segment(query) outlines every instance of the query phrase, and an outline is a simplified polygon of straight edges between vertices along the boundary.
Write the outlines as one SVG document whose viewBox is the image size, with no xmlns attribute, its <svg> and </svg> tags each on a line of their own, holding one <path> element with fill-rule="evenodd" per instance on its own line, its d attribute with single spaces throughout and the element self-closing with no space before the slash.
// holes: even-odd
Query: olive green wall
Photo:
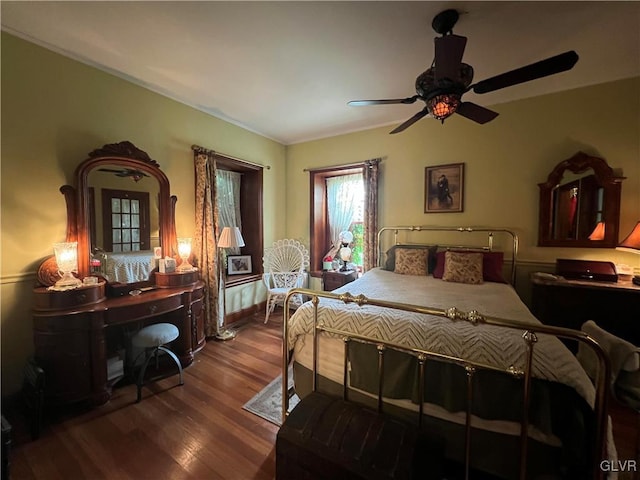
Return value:
<svg viewBox="0 0 640 480">
<path fill-rule="evenodd" d="M 1 45 L 2 78 L 1 133 L 1 266 L 0 270 L 2 395 L 10 393 L 20 387 L 22 366 L 32 350 L 31 290 L 34 283 L 34 273 L 42 260 L 52 254 L 52 243 L 65 239 L 66 215 L 64 198 L 58 190 L 61 185 L 74 183 L 74 170 L 90 151 L 105 144 L 129 140 L 157 161 L 171 182 L 171 193 L 177 196 L 176 221 L 178 236 L 194 236 L 194 187 L 192 143 L 270 167 L 264 170 L 264 237 L 266 245 L 285 235 L 284 189 L 285 167 L 285 146 L 233 125 L 101 71 L 2 32 Z M 246 294 L 236 287 L 229 310 L 246 307 L 245 303 L 264 300 L 264 289 L 259 285 L 248 285 Z"/>
<path fill-rule="evenodd" d="M 194 186 L 191 145 L 196 144 L 271 167 L 264 171 L 265 245 L 284 236 L 309 242 L 309 180 L 304 168 L 344 164 L 381 156 L 380 224 L 500 225 L 516 229 L 521 241 L 521 259 L 532 268 L 551 265 L 557 257 L 603 259 L 640 266 L 639 258 L 616 250 L 537 248 L 538 186 L 557 163 L 580 150 L 602 157 L 627 177 L 622 186 L 621 236 L 627 234 L 640 217 L 640 79 L 637 78 L 495 106 L 501 116 L 482 127 L 456 115 L 443 124 L 426 118 L 399 135 L 388 135 L 391 126 L 286 147 L 103 72 L 3 33 L 1 49 L 2 72 L 1 151 L 1 264 L 0 268 L 2 395 L 19 389 L 24 361 L 32 351 L 31 292 L 38 263 L 52 253 L 52 244 L 65 236 L 65 204 L 58 187 L 72 183 L 75 167 L 90 151 L 104 144 L 128 139 L 156 159 L 171 181 L 171 193 L 178 196 L 176 219 L 178 236 L 192 236 L 194 224 Z M 465 204 L 463 213 L 423 214 L 424 166 L 460 162 L 466 163 Z M 228 312 L 235 311 L 264 299 L 264 289 L 257 283 L 227 291 Z M 407 106 L 407 118 L 415 111 Z"/>
<path fill-rule="evenodd" d="M 287 150 L 287 236 L 309 240 L 309 175 L 303 169 L 357 162 L 382 156 L 379 196 L 379 225 L 501 226 L 514 229 L 520 238 L 520 259 L 536 268 L 554 263 L 556 258 L 582 258 L 614 261 L 640 267 L 640 256 L 609 249 L 538 248 L 537 243 L 539 183 L 544 182 L 555 165 L 580 151 L 604 158 L 612 168 L 620 170 L 627 178 L 622 184 L 620 236 L 625 237 L 640 218 L 640 77 L 493 106 L 500 115 L 492 122 L 481 126 L 455 114 L 443 124 L 432 119 L 423 119 L 402 133 L 389 136 L 390 126 L 289 146 Z M 425 166 L 465 162 L 464 212 L 459 213 L 423 213 Z M 407 107 L 406 117 L 410 117 L 419 107 Z"/>
</svg>

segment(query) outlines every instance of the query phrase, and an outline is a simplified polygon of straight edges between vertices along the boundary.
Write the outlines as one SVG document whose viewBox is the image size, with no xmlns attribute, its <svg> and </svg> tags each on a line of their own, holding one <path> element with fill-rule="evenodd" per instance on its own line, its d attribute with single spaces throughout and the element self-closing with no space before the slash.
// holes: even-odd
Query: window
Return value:
<svg viewBox="0 0 640 480">
<path fill-rule="evenodd" d="M 225 170 L 218 168 L 216 178 L 216 200 L 218 208 L 218 222 L 220 230 L 225 227 L 238 227 L 242 232 L 242 226 L 241 203 L 240 197 L 242 178 L 242 173 Z M 236 255 L 240 253 L 240 248 L 229 248 L 228 253 Z"/>
<path fill-rule="evenodd" d="M 117 252 L 125 252 L 145 250 L 150 249 L 150 239 L 149 192 L 102 189 L 103 221 L 104 228 L 103 239 L 103 244 L 106 251 Z"/>
<path fill-rule="evenodd" d="M 352 262 L 361 267 L 363 263 L 364 231 L 363 219 L 364 205 L 364 188 L 363 173 L 364 165 L 322 170 L 311 171 L 310 176 L 312 197 L 311 208 L 311 234 L 310 269 L 315 270 L 321 270 L 323 258 L 337 242 L 340 231 L 348 230 L 352 232 L 354 236 L 352 251 Z"/>
<path fill-rule="evenodd" d="M 218 154 L 216 156 L 219 217 L 220 229 L 224 226 L 237 226 L 241 228 L 242 233 L 245 244 L 238 253 L 244 255 L 250 255 L 252 260 L 252 278 L 248 279 L 244 276 L 230 276 L 226 283 L 227 286 L 253 280 L 253 277 L 262 275 L 263 235 L 263 167 L 259 166 Z M 221 203 L 227 204 L 234 202 L 234 215 L 240 215 L 234 219 L 222 213 Z M 226 222 L 237 222 L 232 224 Z"/>
</svg>

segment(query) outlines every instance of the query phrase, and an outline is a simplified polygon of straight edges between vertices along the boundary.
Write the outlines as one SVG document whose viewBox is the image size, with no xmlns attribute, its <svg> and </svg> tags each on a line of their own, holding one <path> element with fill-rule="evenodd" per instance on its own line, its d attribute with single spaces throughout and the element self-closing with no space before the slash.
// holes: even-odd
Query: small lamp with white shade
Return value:
<svg viewBox="0 0 640 480">
<path fill-rule="evenodd" d="M 344 231 L 340 233 L 339 237 L 341 245 L 342 245 L 338 253 L 340 258 L 343 262 L 343 267 L 339 270 L 343 272 L 348 271 L 347 263 L 351 258 L 352 251 L 349 245 L 353 240 L 353 234 L 349 231 Z"/>
<path fill-rule="evenodd" d="M 223 313 L 222 311 L 223 320 L 222 325 L 219 326 L 218 333 L 214 336 L 218 340 L 228 340 L 234 338 L 237 332 L 226 329 L 226 313 L 225 282 L 223 249 L 228 248 L 236 248 L 246 246 L 239 228 L 237 227 L 224 227 L 221 233 L 217 244 L 219 255 L 219 275 L 221 286 L 223 305 Z"/>
</svg>

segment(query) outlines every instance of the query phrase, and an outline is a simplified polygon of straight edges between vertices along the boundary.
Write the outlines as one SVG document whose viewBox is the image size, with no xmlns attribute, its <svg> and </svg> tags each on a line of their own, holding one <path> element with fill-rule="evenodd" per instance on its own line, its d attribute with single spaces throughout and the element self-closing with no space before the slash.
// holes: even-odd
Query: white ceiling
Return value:
<svg viewBox="0 0 640 480">
<path fill-rule="evenodd" d="M 399 98 L 413 96 L 415 77 L 431 65 L 433 54 L 433 38 L 437 35 L 430 26 L 434 15 L 448 7 L 463 12 L 453 32 L 469 38 L 463 60 L 475 68 L 475 82 L 572 49 L 581 57 L 573 70 L 485 95 L 466 93 L 464 99 L 488 106 L 527 97 L 640 75 L 640 2 L 483 2 L 477 1 L 427 2 L 378 1 L 374 2 L 251 2 L 173 1 L 151 2 L 17 2 L 1 1 L 2 30 L 104 70 L 287 145 L 383 125 L 397 125 L 423 108 L 421 101 L 413 105 L 350 107 L 347 102 L 354 99 Z"/>
</svg>

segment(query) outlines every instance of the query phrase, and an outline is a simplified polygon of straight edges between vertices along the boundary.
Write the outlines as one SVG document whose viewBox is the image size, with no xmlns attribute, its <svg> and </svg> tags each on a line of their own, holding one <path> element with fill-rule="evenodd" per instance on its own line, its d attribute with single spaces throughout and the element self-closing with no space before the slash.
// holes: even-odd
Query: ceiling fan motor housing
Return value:
<svg viewBox="0 0 640 480">
<path fill-rule="evenodd" d="M 416 79 L 415 87 L 418 94 L 425 101 L 434 96 L 444 93 L 449 93 L 461 95 L 466 92 L 473 79 L 473 68 L 467 64 L 461 63 L 460 68 L 459 81 L 455 81 L 445 78 L 435 81 L 435 67 L 430 68 L 419 75 Z"/>
</svg>

